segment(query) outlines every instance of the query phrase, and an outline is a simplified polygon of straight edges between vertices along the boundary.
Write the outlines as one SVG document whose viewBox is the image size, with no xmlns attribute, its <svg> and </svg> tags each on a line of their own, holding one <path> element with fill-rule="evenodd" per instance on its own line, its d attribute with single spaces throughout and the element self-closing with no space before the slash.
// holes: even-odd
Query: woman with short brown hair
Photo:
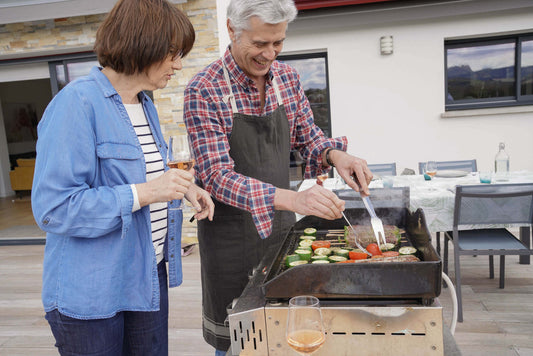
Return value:
<svg viewBox="0 0 533 356">
<path fill-rule="evenodd" d="M 195 37 L 192 25 L 185 15 L 165 0 L 119 0 L 97 31 L 95 50 L 103 68 L 93 67 L 89 75 L 71 82 L 57 94 L 48 106 L 38 127 L 37 157 L 32 196 L 32 207 L 36 221 L 47 234 L 43 266 L 42 302 L 61 355 L 168 355 L 168 288 L 182 283 L 181 254 L 181 238 L 182 210 L 170 209 L 180 204 L 183 197 L 187 198 L 197 210 L 195 218 L 213 218 L 214 205 L 208 193 L 193 183 L 194 170 L 169 169 L 165 162 L 167 150 L 155 106 L 144 91 L 164 88 L 177 70 L 182 68 L 181 60 L 192 48 Z"/>
</svg>

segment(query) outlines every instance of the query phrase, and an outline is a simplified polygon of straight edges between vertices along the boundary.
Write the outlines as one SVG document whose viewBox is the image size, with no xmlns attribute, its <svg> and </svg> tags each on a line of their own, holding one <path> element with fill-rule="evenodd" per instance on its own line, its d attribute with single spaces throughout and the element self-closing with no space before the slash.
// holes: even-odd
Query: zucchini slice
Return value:
<svg viewBox="0 0 533 356">
<path fill-rule="evenodd" d="M 319 247 L 321 248 L 317 248 L 314 250 L 314 254 L 317 255 L 327 256 L 331 255 L 331 249 L 329 248 L 323 247 Z"/>
<path fill-rule="evenodd" d="M 341 256 L 347 258 L 348 258 L 349 252 L 349 251 L 350 250 L 339 248 L 334 251 L 334 255 Z"/>
<path fill-rule="evenodd" d="M 335 263 L 335 262 L 339 262 L 346 261 L 347 259 L 346 257 L 335 255 L 333 255 L 328 257 L 329 261 Z"/>
<path fill-rule="evenodd" d="M 317 229 L 313 228 L 305 228 L 304 231 L 304 235 L 311 236 L 316 236 Z"/>
<path fill-rule="evenodd" d="M 412 255 L 416 254 L 417 250 L 415 247 L 409 246 L 405 246 L 403 247 L 402 247 L 397 251 L 401 254 L 399 255 Z"/>
<path fill-rule="evenodd" d="M 310 261 L 312 253 L 311 250 L 305 249 L 298 249 L 294 252 L 300 257 L 300 260 Z"/>
<path fill-rule="evenodd" d="M 300 260 L 300 257 L 296 254 L 289 254 L 291 255 L 287 255 L 285 259 L 285 263 L 286 267 L 290 267 L 290 263 L 296 261 Z"/>
<path fill-rule="evenodd" d="M 316 239 L 316 236 L 312 235 L 302 235 L 298 238 L 301 240 L 310 240 L 312 241 Z"/>
<path fill-rule="evenodd" d="M 326 260 L 320 259 L 316 260 L 315 260 L 310 263 L 315 264 L 329 264 L 330 262 L 329 260 L 325 259 Z"/>
<path fill-rule="evenodd" d="M 289 264 L 289 267 L 292 267 L 300 265 L 307 264 L 308 262 L 304 260 L 296 260 L 298 261 L 294 261 Z"/>
</svg>

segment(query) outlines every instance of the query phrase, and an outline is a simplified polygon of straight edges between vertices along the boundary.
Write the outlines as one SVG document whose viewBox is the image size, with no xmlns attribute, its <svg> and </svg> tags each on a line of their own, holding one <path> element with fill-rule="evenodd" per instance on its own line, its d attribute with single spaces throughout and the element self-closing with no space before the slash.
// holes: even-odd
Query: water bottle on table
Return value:
<svg viewBox="0 0 533 356">
<path fill-rule="evenodd" d="M 510 159 L 509 155 L 505 151 L 505 143 L 501 142 L 499 145 L 499 150 L 495 157 L 495 168 L 494 181 L 507 181 L 509 178 Z"/>
</svg>

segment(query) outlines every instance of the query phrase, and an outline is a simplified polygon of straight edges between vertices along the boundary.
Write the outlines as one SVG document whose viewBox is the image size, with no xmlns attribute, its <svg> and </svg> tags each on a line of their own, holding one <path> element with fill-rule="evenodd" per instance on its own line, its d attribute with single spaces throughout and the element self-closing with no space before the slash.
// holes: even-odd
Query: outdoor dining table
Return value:
<svg viewBox="0 0 533 356">
<path fill-rule="evenodd" d="M 410 187 L 410 210 L 415 211 L 420 208 L 424 211 L 428 230 L 433 233 L 435 232 L 450 231 L 453 229 L 453 221 L 455 198 L 455 187 L 458 185 L 469 185 L 480 184 L 479 176 L 479 172 L 472 172 L 460 177 L 435 177 L 430 180 L 425 180 L 424 175 L 408 175 L 392 176 L 393 187 Z M 529 171 L 516 171 L 508 173 L 507 181 L 493 181 L 489 184 L 501 184 L 533 183 L 533 172 Z M 325 188 L 333 190 L 349 189 L 349 187 L 338 178 L 329 178 L 322 184 Z M 528 247 L 531 246 L 530 237 L 531 235 L 530 226 L 520 226 L 520 238 Z M 303 181 L 298 190 L 302 191 L 309 188 L 316 183 L 316 179 L 307 179 Z M 383 189 L 383 179 L 374 179 L 369 186 L 370 189 Z M 530 264 L 530 255 L 524 255 L 519 257 L 520 264 Z M 468 226 L 463 226 L 462 229 L 468 229 Z"/>
</svg>

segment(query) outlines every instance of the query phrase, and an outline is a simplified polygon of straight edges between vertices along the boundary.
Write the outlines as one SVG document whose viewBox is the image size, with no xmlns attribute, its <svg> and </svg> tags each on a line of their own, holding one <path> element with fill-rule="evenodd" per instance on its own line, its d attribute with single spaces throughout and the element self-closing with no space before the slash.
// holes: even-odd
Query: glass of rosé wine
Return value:
<svg viewBox="0 0 533 356">
<path fill-rule="evenodd" d="M 192 157 L 188 137 L 188 135 L 174 135 L 169 137 L 168 149 L 167 156 L 167 165 L 171 168 L 189 170 L 194 166 L 194 160 Z M 183 201 L 178 207 L 173 209 L 182 210 Z"/>
<path fill-rule="evenodd" d="M 310 355 L 321 347 L 325 341 L 325 332 L 323 324 L 322 316 L 318 298 L 311 296 L 297 296 L 289 299 L 289 306 L 286 336 L 287 341 L 290 346 L 301 355 Z"/>
</svg>

